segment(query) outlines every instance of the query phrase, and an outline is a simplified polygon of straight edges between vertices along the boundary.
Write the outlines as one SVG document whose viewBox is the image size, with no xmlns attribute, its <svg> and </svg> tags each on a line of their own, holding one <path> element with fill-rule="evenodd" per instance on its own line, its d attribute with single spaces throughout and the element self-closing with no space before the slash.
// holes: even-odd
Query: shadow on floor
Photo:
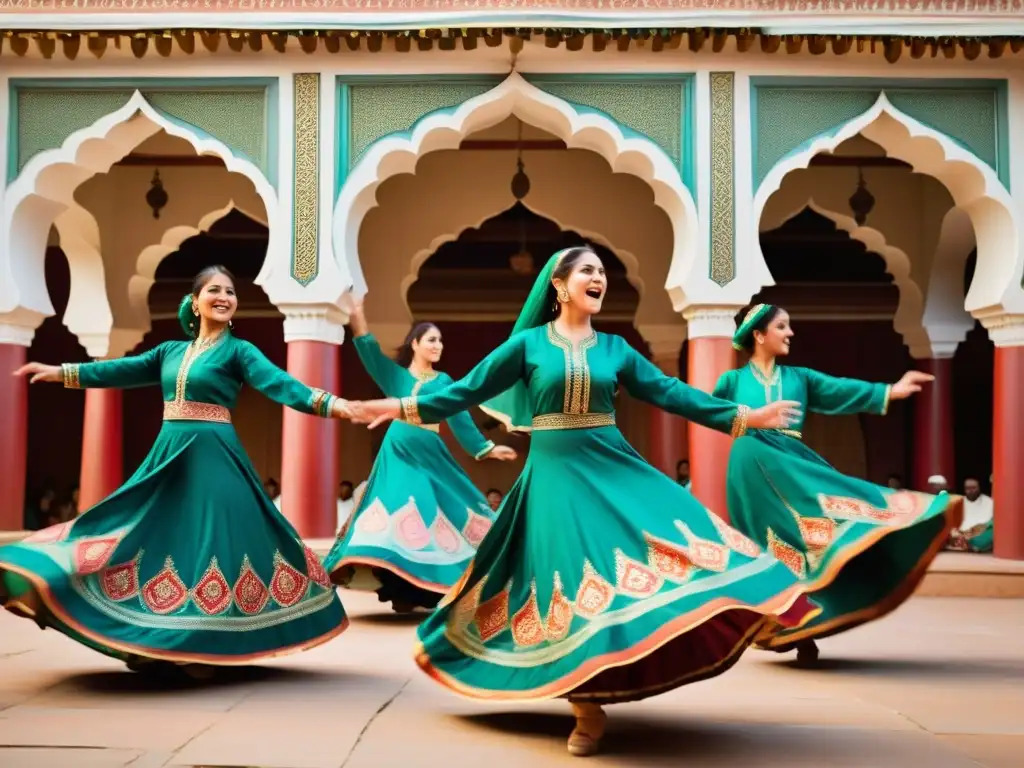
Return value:
<svg viewBox="0 0 1024 768">
<path fill-rule="evenodd" d="M 813 667 L 802 667 L 793 657 L 777 662 L 778 666 L 794 670 L 801 673 L 826 672 L 857 677 L 915 678 L 932 679 L 936 676 L 941 676 L 949 680 L 1024 680 L 1024 669 L 1020 664 L 1009 661 L 976 661 L 933 659 L 884 659 L 820 658 Z"/>
<path fill-rule="evenodd" d="M 359 615 L 350 617 L 352 624 L 365 624 L 383 627 L 414 627 L 420 625 L 431 613 L 427 611 L 418 611 L 400 614 L 386 608 L 386 612 Z"/>
<path fill-rule="evenodd" d="M 337 685 L 339 691 L 352 684 L 364 685 L 378 676 L 349 672 L 335 672 L 328 670 L 313 670 L 273 667 L 221 667 L 216 669 L 214 677 L 208 680 L 194 680 L 172 665 L 161 665 L 143 672 L 110 671 L 75 674 L 64 679 L 59 686 L 62 691 L 77 691 L 100 695 L 144 694 L 151 693 L 155 695 L 170 691 L 227 689 L 265 683 L 306 683 L 319 686 L 326 684 Z"/>
</svg>

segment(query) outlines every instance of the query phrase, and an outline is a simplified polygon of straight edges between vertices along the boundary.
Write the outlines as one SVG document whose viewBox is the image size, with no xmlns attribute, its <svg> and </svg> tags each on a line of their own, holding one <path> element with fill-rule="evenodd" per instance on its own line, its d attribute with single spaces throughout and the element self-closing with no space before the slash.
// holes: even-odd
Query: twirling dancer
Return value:
<svg viewBox="0 0 1024 768">
<path fill-rule="evenodd" d="M 324 562 L 333 581 L 343 587 L 375 591 L 382 602 L 390 601 L 395 612 L 408 612 L 417 607 L 433 608 L 463 573 L 495 517 L 486 500 L 455 461 L 439 435 L 437 425 L 392 424 L 384 438 L 362 498 Z M 386 356 L 368 329 L 361 300 L 353 302 L 350 318 L 356 350 L 367 371 L 385 394 L 392 397 L 424 394 L 445 388 L 453 379 L 435 369 L 443 350 L 440 331 L 432 323 L 419 323 L 412 328 L 397 355 L 397 361 Z M 475 459 L 515 460 L 517 454 L 511 447 L 497 446 L 481 434 L 465 410 L 446 420 L 460 445 Z"/>
<path fill-rule="evenodd" d="M 911 595 L 962 516 L 962 497 L 945 494 L 931 495 L 883 487 L 840 473 L 801 441 L 801 419 L 788 430 L 754 430 L 734 442 L 728 466 L 728 506 L 732 525 L 787 564 L 807 588 L 809 596 L 823 608 L 822 613 L 802 627 L 784 629 L 763 642 L 764 647 L 782 652 L 797 647 L 799 662 L 810 665 L 819 657 L 815 639 L 839 633 L 892 611 Z M 752 354 L 747 366 L 722 374 L 713 394 L 758 408 L 777 400 L 798 401 L 805 410 L 831 415 L 866 413 L 885 415 L 890 401 L 908 398 L 934 377 L 910 370 L 893 386 L 827 376 L 811 369 L 778 365 L 777 358 L 788 355 L 793 332 L 788 314 L 780 307 L 764 304 L 752 307 L 734 335 L 734 346 Z"/>
<path fill-rule="evenodd" d="M 164 425 L 144 462 L 122 487 L 75 520 L 45 529 L 21 542 L 0 548 L 0 598 L 7 609 L 137 668 L 153 662 L 173 662 L 195 677 L 209 677 L 216 665 L 236 665 L 311 648 L 341 633 L 348 623 L 341 604 L 321 562 L 274 507 L 231 425 L 231 410 L 244 383 L 275 401 L 304 413 L 340 417 L 345 404 L 329 393 L 309 388 L 272 364 L 255 346 L 232 335 L 230 325 L 237 306 L 233 277 L 223 266 L 204 268 L 180 305 L 179 318 L 192 341 L 168 341 L 143 354 L 118 360 L 58 366 L 29 363 L 14 373 L 38 382 L 63 382 L 67 388 L 162 386 L 164 402 Z"/>
<path fill-rule="evenodd" d="M 375 423 L 398 417 L 410 423 L 434 423 L 479 403 L 515 430 L 532 429 L 531 449 L 524 470 L 504 500 L 501 513 L 463 578 L 418 630 L 417 662 L 434 680 L 461 694 L 479 699 L 524 701 L 568 697 L 577 720 L 567 748 L 578 757 L 596 753 L 605 728 L 604 704 L 641 699 L 725 672 L 763 629 L 774 625 L 798 626 L 818 610 L 802 594 L 796 577 L 782 564 L 702 507 L 684 488 L 643 461 L 615 426 L 614 393 L 621 384 L 635 397 L 719 431 L 740 435 L 749 427 L 785 427 L 797 416 L 795 403 L 780 402 L 755 410 L 713 397 L 665 376 L 619 337 L 593 331 L 590 318 L 599 312 L 608 286 L 602 262 L 590 249 L 578 246 L 554 254 L 539 276 L 510 338 L 464 378 L 436 393 L 348 405 L 354 420 Z"/>
</svg>

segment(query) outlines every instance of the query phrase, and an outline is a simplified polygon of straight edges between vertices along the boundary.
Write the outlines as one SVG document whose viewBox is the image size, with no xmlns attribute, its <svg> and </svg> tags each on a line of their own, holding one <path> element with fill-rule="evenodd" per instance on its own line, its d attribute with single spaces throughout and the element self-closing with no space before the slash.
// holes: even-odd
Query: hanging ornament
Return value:
<svg viewBox="0 0 1024 768">
<path fill-rule="evenodd" d="M 875 204 L 875 199 L 866 186 L 863 174 L 862 168 L 858 167 L 858 183 L 857 188 L 848 201 L 856 222 L 858 226 L 864 226 L 870 213 L 873 209 Z"/>
<path fill-rule="evenodd" d="M 146 194 L 145 198 L 147 203 L 152 210 L 154 219 L 160 219 L 160 210 L 166 206 L 169 200 L 169 196 L 163 186 L 158 169 L 156 169 L 151 183 L 151 187 Z"/>
</svg>

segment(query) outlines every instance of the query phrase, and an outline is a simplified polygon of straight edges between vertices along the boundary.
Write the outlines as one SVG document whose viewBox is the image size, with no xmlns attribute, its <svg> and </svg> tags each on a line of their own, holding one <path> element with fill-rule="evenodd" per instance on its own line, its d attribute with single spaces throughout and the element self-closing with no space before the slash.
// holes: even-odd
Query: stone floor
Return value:
<svg viewBox="0 0 1024 768">
<path fill-rule="evenodd" d="M 372 596 L 345 594 L 353 624 L 346 634 L 323 647 L 208 685 L 156 689 L 114 663 L 50 631 L 40 632 L 32 623 L 0 614 L 0 765 L 4 768 L 160 768 L 167 766 L 278 768 L 332 768 L 556 766 L 575 763 L 563 746 L 571 724 L 564 701 L 530 705 L 487 705 L 454 697 L 416 670 L 409 656 L 414 622 L 382 612 Z M 613 708 L 605 754 L 590 760 L 592 766 L 722 766 L 896 768 L 1018 767 L 1024 765 L 1024 600 L 917 598 L 886 619 L 823 643 L 823 665 L 813 672 L 794 669 L 787 658 L 752 650 L 727 675 L 639 703 Z"/>
</svg>

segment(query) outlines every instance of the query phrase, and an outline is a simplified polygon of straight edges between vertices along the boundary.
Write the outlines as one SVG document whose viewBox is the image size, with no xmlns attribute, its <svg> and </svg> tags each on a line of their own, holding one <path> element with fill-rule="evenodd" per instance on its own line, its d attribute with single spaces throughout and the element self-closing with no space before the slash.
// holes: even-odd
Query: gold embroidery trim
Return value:
<svg viewBox="0 0 1024 768">
<path fill-rule="evenodd" d="M 735 416 L 732 423 L 731 434 L 731 438 L 737 438 L 742 436 L 746 433 L 748 417 L 751 409 L 745 405 L 739 405 Z"/>
<path fill-rule="evenodd" d="M 590 402 L 591 379 L 587 356 L 587 351 L 597 345 L 597 333 L 593 332 L 576 346 L 568 339 L 559 334 L 551 321 L 547 327 L 547 335 L 550 343 L 562 349 L 565 359 L 565 391 L 563 403 L 563 412 L 569 414 L 587 414 Z"/>
<path fill-rule="evenodd" d="M 163 417 L 164 421 L 181 420 L 187 420 L 226 423 L 231 423 L 231 414 L 229 409 L 219 405 L 190 401 L 165 401 Z"/>
<path fill-rule="evenodd" d="M 615 413 L 586 413 L 582 414 L 568 413 L 553 413 L 534 416 L 532 420 L 532 427 L 535 431 L 581 429 L 608 426 L 615 426 Z"/>
<path fill-rule="evenodd" d="M 887 385 L 885 389 L 883 404 L 881 415 L 886 415 L 890 404 L 892 385 Z"/>
<path fill-rule="evenodd" d="M 79 376 L 79 364 L 65 364 L 61 365 L 64 388 L 79 389 L 81 388 Z"/>
<path fill-rule="evenodd" d="M 422 420 L 419 413 L 417 402 L 417 398 L 414 394 L 407 397 L 400 398 L 400 402 L 403 421 L 418 426 L 422 425 Z"/>
<path fill-rule="evenodd" d="M 409 422 L 409 426 L 414 426 L 421 429 L 438 434 L 439 434 L 440 430 L 440 424 L 435 424 L 413 423 Z"/>
<path fill-rule="evenodd" d="M 795 430 L 779 428 L 774 431 L 794 438 L 802 441 L 802 432 Z"/>
<path fill-rule="evenodd" d="M 765 405 L 770 404 L 782 398 L 781 369 L 777 364 L 773 363 L 771 374 L 767 377 L 752 361 L 748 365 L 757 381 L 764 387 L 765 397 Z M 777 396 L 772 392 L 773 388 L 777 388 Z"/>
<path fill-rule="evenodd" d="M 312 388 L 311 405 L 311 409 L 315 415 L 323 417 L 330 417 L 335 397 L 334 395 L 318 388 Z"/>
</svg>

